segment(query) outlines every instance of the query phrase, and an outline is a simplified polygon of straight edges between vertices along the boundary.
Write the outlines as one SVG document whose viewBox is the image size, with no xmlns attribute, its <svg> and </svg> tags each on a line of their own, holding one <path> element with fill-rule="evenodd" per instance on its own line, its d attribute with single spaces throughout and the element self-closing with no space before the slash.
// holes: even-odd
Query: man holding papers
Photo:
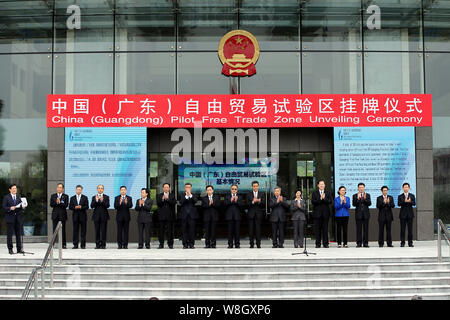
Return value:
<svg viewBox="0 0 450 320">
<path fill-rule="evenodd" d="M 22 202 L 21 198 L 19 194 L 17 194 L 17 186 L 13 183 L 9 188 L 10 193 L 4 196 L 2 203 L 2 207 L 5 213 L 5 219 L 7 226 L 7 245 L 9 254 L 13 254 L 13 245 L 12 238 L 14 232 L 17 240 L 16 241 L 17 253 L 23 253 L 21 240 L 22 226 L 22 220 L 21 213 L 26 204 Z"/>
</svg>

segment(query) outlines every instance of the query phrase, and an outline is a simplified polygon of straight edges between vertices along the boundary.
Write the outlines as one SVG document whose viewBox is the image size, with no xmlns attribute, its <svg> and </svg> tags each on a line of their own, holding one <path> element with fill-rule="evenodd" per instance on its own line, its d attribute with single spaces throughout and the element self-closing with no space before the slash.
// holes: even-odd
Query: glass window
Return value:
<svg viewBox="0 0 450 320">
<path fill-rule="evenodd" d="M 69 16 L 71 14 L 67 14 L 67 8 L 71 5 L 78 5 L 80 8 L 82 17 L 87 14 L 91 15 L 108 14 L 112 14 L 114 10 L 115 1 L 95 0 L 56 0 L 55 3 L 55 13 L 60 16 L 65 15 Z"/>
<path fill-rule="evenodd" d="M 52 32 L 52 16 L 47 15 L 41 16 L 6 16 L 7 12 L 2 10 L 2 2 L 0 2 L 0 53 L 31 52 L 51 52 Z"/>
<path fill-rule="evenodd" d="M 121 53 L 116 55 L 116 80 L 115 82 L 117 94 L 175 94 L 175 53 L 165 53 Z"/>
<path fill-rule="evenodd" d="M 1 72 L 0 83 L 0 102 L 3 104 L 1 118 L 46 118 L 46 95 L 51 93 L 51 56 L 46 54 L 6 54 L 0 56 L 0 68 Z"/>
<path fill-rule="evenodd" d="M 432 94 L 433 106 L 433 125 L 432 129 L 433 141 L 433 153 L 434 157 L 433 161 L 434 187 L 434 206 L 435 218 L 440 218 L 446 223 L 450 223 L 450 103 L 450 93 L 448 89 L 448 83 L 450 83 L 450 53 L 435 53 L 426 54 L 425 62 L 426 78 L 426 93 Z"/>
<path fill-rule="evenodd" d="M 221 74 L 222 65 L 219 59 L 217 52 L 185 52 L 183 53 L 178 53 L 177 68 L 177 78 L 178 88 L 177 93 L 182 94 L 230 94 L 231 88 L 230 90 L 232 78 Z"/>
<path fill-rule="evenodd" d="M 295 52 L 261 52 L 257 63 L 256 64 L 256 72 L 253 76 L 240 78 L 240 82 L 241 94 L 258 94 L 262 93 L 271 94 L 296 94 L 300 93 L 300 54 Z"/>
<path fill-rule="evenodd" d="M 2 0 L 0 3 L 0 16 L 40 16 L 52 14 L 54 5 L 54 1 L 18 0 Z"/>
<path fill-rule="evenodd" d="M 398 93 L 396 94 L 423 93 L 423 58 L 421 53 L 375 53 L 371 52 L 364 55 L 364 71 L 365 93 L 383 94 Z"/>
<path fill-rule="evenodd" d="M 421 0 L 380 0 L 375 3 L 380 7 L 381 13 L 381 29 L 371 29 L 367 28 L 367 21 L 372 14 L 364 10 L 364 49 L 386 51 L 390 50 L 395 51 L 413 51 L 422 50 L 421 9 Z M 366 8 L 374 2 L 370 0 L 364 0 L 364 4 L 363 8 L 368 9 Z"/>
<path fill-rule="evenodd" d="M 24 235 L 47 235 L 47 153 L 46 146 L 42 146 L 38 149 L 37 145 L 35 151 L 20 150 L 8 151 L 0 148 L 0 188 L 3 190 L 8 190 L 9 185 L 13 183 L 17 184 L 18 192 L 21 196 L 27 198 L 28 206 L 22 214 L 24 226 Z M 4 218 L 4 213 L 0 217 L 0 233 L 6 235 L 6 224 Z"/>
<path fill-rule="evenodd" d="M 54 90 L 54 94 L 109 94 L 113 93 L 113 60 L 112 53 L 78 53 L 74 54 L 56 54 L 54 60 L 55 69 Z"/>
<path fill-rule="evenodd" d="M 363 89 L 362 82 L 362 62 L 361 53 L 351 52 L 304 52 L 302 59 L 302 93 L 307 94 L 355 94 L 362 93 Z"/>
<path fill-rule="evenodd" d="M 125 51 L 147 51 L 156 50 L 173 51 L 175 47 L 175 18 L 173 14 L 147 14 L 143 15 L 116 15 L 116 50 Z"/>
<path fill-rule="evenodd" d="M 169 13 L 173 13 L 174 2 L 165 0 L 115 0 L 116 13 L 121 14 L 142 14 Z"/>
<path fill-rule="evenodd" d="M 433 116 L 441 116 L 450 117 L 450 92 L 449 88 L 450 78 L 450 53 L 427 53 L 425 58 L 426 80 L 426 93 L 432 94 L 433 110 Z M 434 136 L 436 140 L 444 137 Z"/>
<path fill-rule="evenodd" d="M 432 0 L 423 0 L 424 22 L 424 32 L 425 46 L 426 50 L 435 51 L 450 51 L 450 0 L 444 0 L 436 1 Z"/>
<path fill-rule="evenodd" d="M 361 5 L 360 0 L 331 1 L 319 0 L 315 1 L 302 2 L 301 13 L 301 32 L 302 46 L 304 50 L 361 50 L 361 17 L 360 13 Z"/>
<path fill-rule="evenodd" d="M 243 1 L 239 18 L 239 28 L 250 32 L 257 38 L 261 50 L 298 50 L 300 45 L 299 30 L 299 25 L 298 0 L 284 0 L 282 1 L 275 1 L 253 2 Z"/>
<path fill-rule="evenodd" d="M 235 5 L 233 0 L 226 0 L 202 1 L 191 0 L 179 2 L 178 27 L 178 49 L 187 50 L 217 50 L 221 38 L 228 32 L 238 28 L 238 15 L 235 11 Z"/>
<path fill-rule="evenodd" d="M 113 25 L 114 23 L 112 15 L 93 15 L 83 14 L 84 11 L 81 11 L 80 29 L 68 29 L 66 23 L 69 15 L 63 15 L 55 16 L 55 52 L 94 51 L 111 51 L 113 44 Z"/>
</svg>

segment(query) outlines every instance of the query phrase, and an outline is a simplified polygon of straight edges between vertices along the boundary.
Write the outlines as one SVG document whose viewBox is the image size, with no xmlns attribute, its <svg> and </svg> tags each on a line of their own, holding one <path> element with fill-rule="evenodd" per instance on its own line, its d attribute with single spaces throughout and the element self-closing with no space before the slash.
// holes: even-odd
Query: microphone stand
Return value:
<svg viewBox="0 0 450 320">
<path fill-rule="evenodd" d="M 304 248 L 303 252 L 295 252 L 291 254 L 293 255 L 304 254 L 307 256 L 312 255 L 316 255 L 316 253 L 310 252 L 307 251 L 307 243 L 306 232 L 307 220 L 309 209 L 309 204 L 307 196 L 305 199 L 306 203 L 306 207 L 305 222 L 303 227 L 304 231 Z"/>
<path fill-rule="evenodd" d="M 24 243 L 23 239 L 24 233 L 24 226 L 22 222 L 21 227 L 21 248 L 22 252 L 20 252 L 23 256 L 27 255 L 25 254 L 29 254 L 33 255 L 35 253 L 31 252 L 26 252 L 24 249 Z M 24 210 L 22 211 L 24 211 L 26 207 L 22 209 Z M 18 253 L 16 254 L 19 254 L 19 251 Z"/>
</svg>

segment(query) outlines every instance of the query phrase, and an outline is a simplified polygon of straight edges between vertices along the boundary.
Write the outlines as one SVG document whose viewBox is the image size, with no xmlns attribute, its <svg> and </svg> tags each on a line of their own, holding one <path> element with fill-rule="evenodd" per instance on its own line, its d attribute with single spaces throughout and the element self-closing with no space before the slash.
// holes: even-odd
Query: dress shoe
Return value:
<svg viewBox="0 0 450 320">
<path fill-rule="evenodd" d="M 379 247 L 381 248 L 385 246 L 380 244 Z"/>
<path fill-rule="evenodd" d="M 125 245 L 124 244 L 123 249 L 128 249 L 127 245 Z"/>
<path fill-rule="evenodd" d="M 261 245 L 259 244 L 257 244 L 257 248 L 261 248 Z"/>
<path fill-rule="evenodd" d="M 296 245 L 294 245 L 294 248 L 298 248 L 299 247 L 296 243 Z"/>
<path fill-rule="evenodd" d="M 118 249 L 122 249 L 122 246 L 120 245 L 119 244 Z"/>
<path fill-rule="evenodd" d="M 322 246 L 325 248 L 329 248 L 329 245 L 327 244 Z"/>
<path fill-rule="evenodd" d="M 145 249 L 150 249 L 150 245 L 149 245 L 145 247 L 147 248 Z"/>
<path fill-rule="evenodd" d="M 239 249 L 240 247 L 240 245 L 235 245 L 235 248 Z"/>
<path fill-rule="evenodd" d="M 183 246 L 183 249 L 188 249 L 188 246 Z"/>
<path fill-rule="evenodd" d="M 395 247 L 391 244 L 388 244 L 387 247 Z"/>
<path fill-rule="evenodd" d="M 95 249 L 101 249 L 101 247 L 100 246 L 96 246 Z"/>
<path fill-rule="evenodd" d="M 357 247 L 358 248 L 362 247 L 361 244 L 357 244 L 356 248 Z"/>
<path fill-rule="evenodd" d="M 25 252 L 21 249 L 16 252 L 19 254 L 24 254 Z"/>
<path fill-rule="evenodd" d="M 15 253 L 12 251 L 14 250 L 10 249 L 8 251 L 10 255 L 11 253 L 11 255 Z"/>
<path fill-rule="evenodd" d="M 216 245 L 214 243 L 212 246 L 211 244 L 211 248 L 216 248 Z"/>
<path fill-rule="evenodd" d="M 103 244 L 102 249 L 106 249 L 106 246 L 104 245 Z"/>
<path fill-rule="evenodd" d="M 319 245 L 315 245 L 315 248 L 320 248 L 322 246 Z"/>
<path fill-rule="evenodd" d="M 272 248 L 278 248 L 278 245 L 277 244 L 273 244 Z"/>
<path fill-rule="evenodd" d="M 138 249 L 143 249 L 143 246 L 138 246 Z"/>
<path fill-rule="evenodd" d="M 173 249 L 173 246 L 171 245 L 170 244 L 169 249 Z"/>
<path fill-rule="evenodd" d="M 72 249 L 78 249 L 78 246 L 73 246 Z"/>
<path fill-rule="evenodd" d="M 366 244 L 362 247 L 369 248 L 369 245 Z"/>
<path fill-rule="evenodd" d="M 401 247 L 405 247 L 405 244 L 403 243 L 402 242 Z"/>
<path fill-rule="evenodd" d="M 301 245 L 298 247 L 302 248 L 305 246 Z"/>
<path fill-rule="evenodd" d="M 62 249 L 67 249 L 66 245 L 62 245 Z"/>
<path fill-rule="evenodd" d="M 250 244 L 250 248 L 254 248 L 254 244 Z"/>
<path fill-rule="evenodd" d="M 189 248 L 191 249 L 195 249 L 195 246 L 194 245 L 190 245 Z"/>
<path fill-rule="evenodd" d="M 81 246 L 81 249 L 86 249 L 86 247 L 85 246 Z"/>
<path fill-rule="evenodd" d="M 164 247 L 165 246 L 160 244 L 158 247 L 158 249 L 163 249 Z"/>
<path fill-rule="evenodd" d="M 407 245 L 410 247 L 414 247 L 414 245 L 412 244 Z"/>
<path fill-rule="evenodd" d="M 232 245 L 227 245 L 229 246 L 226 248 L 230 249 L 234 247 Z"/>
<path fill-rule="evenodd" d="M 284 245 L 278 245 L 278 248 L 284 248 Z"/>
<path fill-rule="evenodd" d="M 211 246 L 212 245 L 209 244 L 205 245 L 205 248 L 211 248 Z"/>
</svg>

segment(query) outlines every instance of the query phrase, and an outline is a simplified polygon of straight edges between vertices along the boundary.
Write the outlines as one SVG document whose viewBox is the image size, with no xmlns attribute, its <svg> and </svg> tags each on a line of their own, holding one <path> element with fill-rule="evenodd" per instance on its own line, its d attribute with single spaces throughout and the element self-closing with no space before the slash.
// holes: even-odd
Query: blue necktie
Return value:
<svg viewBox="0 0 450 320">
<path fill-rule="evenodd" d="M 14 205 L 16 205 L 16 197 L 13 197 Z"/>
</svg>

